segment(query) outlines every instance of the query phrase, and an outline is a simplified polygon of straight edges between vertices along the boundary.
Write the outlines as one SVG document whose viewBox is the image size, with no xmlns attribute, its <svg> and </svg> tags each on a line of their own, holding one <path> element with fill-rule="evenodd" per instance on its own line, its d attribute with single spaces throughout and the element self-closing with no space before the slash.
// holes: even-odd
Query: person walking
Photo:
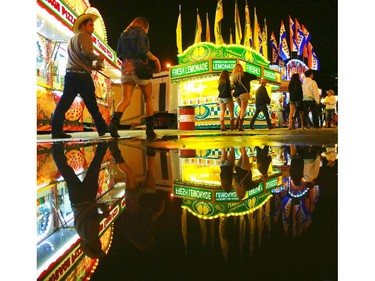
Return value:
<svg viewBox="0 0 375 281">
<path fill-rule="evenodd" d="M 299 77 L 299 74 L 295 73 L 292 76 L 288 86 L 289 95 L 290 95 L 289 99 L 289 103 L 290 107 L 288 121 L 289 121 L 289 125 L 288 129 L 290 130 L 294 129 L 294 119 L 295 113 L 297 110 L 300 116 L 301 125 L 300 123 L 299 126 L 303 129 L 304 129 L 303 120 L 303 115 L 302 98 L 303 100 L 302 84 Z"/>
<path fill-rule="evenodd" d="M 240 109 L 237 120 L 236 121 L 235 128 L 240 131 L 244 131 L 243 126 L 244 118 L 246 113 L 248 102 L 250 98 L 250 80 L 257 80 L 255 75 L 244 72 L 243 68 L 241 64 L 236 64 L 231 75 L 231 85 L 234 90 L 233 95 Z"/>
<path fill-rule="evenodd" d="M 218 83 L 218 92 L 219 90 L 218 100 L 220 107 L 220 121 L 221 131 L 226 131 L 225 122 L 225 115 L 226 109 L 228 109 L 230 116 L 230 129 L 234 131 L 234 104 L 231 92 L 232 92 L 229 73 L 227 70 L 223 70 L 219 78 Z"/>
<path fill-rule="evenodd" d="M 103 54 L 96 55 L 93 51 L 93 42 L 91 36 L 94 30 L 94 22 L 99 16 L 87 13 L 79 16 L 73 24 L 73 32 L 76 34 L 71 38 L 67 48 L 68 58 L 66 69 L 66 74 L 64 80 L 64 86 L 63 93 L 54 111 L 51 122 L 51 133 L 53 139 L 66 138 L 71 138 L 71 136 L 63 131 L 63 125 L 65 118 L 65 114 L 69 109 L 77 95 L 80 95 L 93 119 L 99 136 L 103 136 L 108 131 L 108 127 L 99 110 L 95 95 L 95 88 L 93 80 L 91 76 L 92 70 L 100 70 L 104 60 Z M 98 62 L 94 67 L 93 63 L 94 61 Z"/>
<path fill-rule="evenodd" d="M 95 154 L 83 179 L 81 179 L 82 175 L 77 175 L 73 168 L 69 164 L 64 149 L 64 143 L 60 142 L 56 142 L 52 144 L 52 156 L 58 169 L 65 181 L 67 186 L 69 199 L 74 216 L 74 227 L 80 238 L 80 242 L 83 252 L 88 256 L 95 259 L 104 258 L 107 254 L 103 251 L 99 235 L 101 223 L 100 222 L 105 218 L 109 216 L 109 207 L 105 202 L 100 202 L 96 199 L 99 189 L 99 175 L 102 162 L 107 150 L 108 146 L 107 142 L 100 142 L 96 147 Z"/>
<path fill-rule="evenodd" d="M 267 80 L 263 78 L 262 78 L 260 82 L 261 84 L 257 90 L 256 93 L 256 101 L 255 99 L 256 110 L 253 117 L 252 118 L 250 124 L 250 129 L 254 130 L 254 124 L 260 112 L 262 112 L 264 115 L 266 119 L 267 125 L 270 130 L 272 129 L 272 126 L 268 111 L 267 105 L 269 105 L 271 101 L 269 96 L 267 92 L 266 86 Z"/>
<path fill-rule="evenodd" d="M 305 78 L 302 83 L 303 99 L 302 98 L 303 106 L 304 119 L 303 124 L 304 128 L 309 128 L 308 121 L 309 115 L 308 117 L 310 111 L 313 119 L 313 124 L 314 128 L 319 128 L 318 111 L 318 107 L 320 103 L 320 96 L 318 86 L 315 80 L 313 80 L 314 76 L 314 72 L 311 70 L 307 70 L 305 73 Z"/>
<path fill-rule="evenodd" d="M 146 107 L 146 117 L 145 121 L 146 125 L 146 132 L 147 140 L 151 140 L 155 139 L 156 135 L 154 131 L 154 122 L 152 98 L 152 85 L 151 81 L 152 75 L 151 71 L 148 76 L 141 76 L 142 72 L 147 72 L 145 67 L 150 59 L 155 62 L 155 73 L 160 72 L 161 68 L 159 59 L 151 53 L 148 35 L 149 27 L 149 23 L 145 17 L 137 17 L 131 22 L 121 34 L 118 43 L 116 52 L 118 57 L 122 62 L 121 69 L 122 99 L 118 104 L 111 118 L 109 126 L 109 130 L 112 137 L 116 138 L 120 137 L 118 130 L 123 113 L 130 104 L 133 93 L 136 85 L 141 89 Z"/>
<path fill-rule="evenodd" d="M 337 100 L 333 90 L 326 90 L 327 96 L 324 101 L 325 107 L 326 121 L 325 126 L 326 128 L 335 127 L 335 118 L 334 120 L 335 115 Z"/>
</svg>

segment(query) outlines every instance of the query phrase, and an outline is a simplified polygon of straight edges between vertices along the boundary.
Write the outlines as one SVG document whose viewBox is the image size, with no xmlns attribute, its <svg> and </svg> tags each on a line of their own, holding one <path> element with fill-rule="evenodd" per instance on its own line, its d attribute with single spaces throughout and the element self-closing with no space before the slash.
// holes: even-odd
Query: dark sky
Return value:
<svg viewBox="0 0 375 281">
<path fill-rule="evenodd" d="M 108 43 L 115 51 L 118 38 L 122 30 L 137 16 L 144 16 L 149 20 L 150 24 L 149 34 L 151 50 L 161 61 L 163 66 L 167 61 L 173 64 L 177 64 L 176 28 L 179 5 L 181 3 L 182 17 L 182 33 L 183 49 L 189 47 L 194 41 L 196 18 L 196 9 L 198 8 L 203 27 L 202 41 L 205 41 L 205 29 L 206 13 L 208 13 L 211 32 L 211 41 L 214 42 L 214 35 L 213 30 L 217 0 L 115 0 L 111 1 L 91 0 L 91 5 L 99 10 L 104 20 L 107 30 Z M 258 20 L 262 30 L 264 21 L 266 17 L 269 37 L 273 31 L 278 42 L 281 22 L 282 19 L 289 35 L 289 29 L 288 14 L 293 20 L 297 18 L 300 24 L 305 26 L 311 35 L 311 42 L 320 61 L 321 67 L 319 75 L 326 77 L 337 73 L 337 66 L 338 62 L 337 55 L 337 33 L 338 9 L 336 0 L 248 0 L 252 29 L 254 21 L 254 7 L 256 7 Z M 224 18 L 221 25 L 224 40 L 229 44 L 229 29 L 231 28 L 234 37 L 234 0 L 223 0 Z M 241 22 L 242 32 L 244 27 L 244 16 L 245 0 L 237 0 Z"/>
</svg>

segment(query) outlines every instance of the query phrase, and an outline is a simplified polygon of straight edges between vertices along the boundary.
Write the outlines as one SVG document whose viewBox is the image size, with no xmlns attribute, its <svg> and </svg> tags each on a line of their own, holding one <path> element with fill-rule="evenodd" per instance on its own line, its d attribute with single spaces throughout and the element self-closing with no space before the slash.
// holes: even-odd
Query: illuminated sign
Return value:
<svg viewBox="0 0 375 281">
<path fill-rule="evenodd" d="M 266 181 L 266 190 L 274 189 L 275 188 L 282 184 L 282 176 L 278 176 L 280 177 L 277 177 L 270 179 Z"/>
<path fill-rule="evenodd" d="M 248 197 L 252 197 L 259 194 L 263 192 L 263 183 L 261 183 L 256 187 L 254 188 L 249 190 L 248 193 Z"/>
<path fill-rule="evenodd" d="M 180 197 L 193 199 L 206 200 L 212 200 L 213 195 L 211 190 L 206 190 L 198 188 L 194 188 L 176 185 L 174 187 L 174 194 L 176 197 Z"/>
<path fill-rule="evenodd" d="M 249 63 L 246 62 L 245 65 L 245 71 L 251 74 L 253 74 L 259 77 L 261 77 L 261 67 L 257 65 Z"/>
<path fill-rule="evenodd" d="M 234 67 L 237 63 L 237 60 L 235 59 L 212 59 L 212 70 L 215 71 L 220 71 L 225 70 L 232 71 Z"/>
<path fill-rule="evenodd" d="M 264 69 L 264 73 L 263 71 L 264 78 L 269 80 L 274 81 L 280 82 L 280 77 L 279 73 L 276 72 L 272 70 L 265 68 Z"/>
<path fill-rule="evenodd" d="M 235 202 L 239 201 L 239 197 L 238 199 L 236 192 L 230 192 L 228 193 L 224 191 L 217 191 L 215 195 L 215 198 L 216 202 Z"/>
<path fill-rule="evenodd" d="M 171 67 L 170 73 L 172 79 L 179 78 L 185 76 L 195 75 L 200 74 L 209 73 L 210 69 L 209 66 L 209 62 L 208 60 L 206 61 L 202 61 L 194 63 L 192 63 L 180 66 Z"/>
</svg>

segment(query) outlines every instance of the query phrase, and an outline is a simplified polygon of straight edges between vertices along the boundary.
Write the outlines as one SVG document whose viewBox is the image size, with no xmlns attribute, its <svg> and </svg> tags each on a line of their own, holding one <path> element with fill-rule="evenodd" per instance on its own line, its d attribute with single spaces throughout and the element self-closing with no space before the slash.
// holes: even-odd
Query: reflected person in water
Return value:
<svg viewBox="0 0 375 281">
<path fill-rule="evenodd" d="M 229 150 L 229 154 L 226 147 L 221 149 L 220 171 L 220 175 L 221 185 L 225 192 L 229 193 L 232 189 L 233 183 L 234 168 L 235 160 L 235 155 L 234 148 L 230 146 Z"/>
<path fill-rule="evenodd" d="M 234 186 L 236 191 L 237 197 L 241 200 L 245 199 L 247 191 L 258 186 L 257 182 L 253 181 L 252 176 L 253 163 L 250 163 L 250 159 L 248 155 L 247 156 L 246 148 L 244 147 L 240 147 L 239 149 L 241 155 L 237 162 L 235 166 L 236 175 L 235 178 L 235 182 Z"/>
<path fill-rule="evenodd" d="M 91 258 L 102 258 L 106 256 L 106 253 L 102 250 L 100 238 L 99 239 L 100 224 L 101 220 L 109 215 L 108 206 L 104 203 L 97 203 L 96 198 L 99 186 L 98 183 L 99 174 L 103 158 L 107 150 L 108 146 L 105 142 L 97 144 L 95 155 L 88 169 L 83 181 L 81 181 L 75 173 L 72 167 L 68 165 L 64 150 L 64 143 L 53 143 L 52 148 L 52 155 L 58 169 L 66 182 L 72 209 L 74 214 L 74 226 L 81 239 L 81 245 L 84 253 Z"/>
<path fill-rule="evenodd" d="M 258 146 L 255 147 L 256 153 L 256 157 L 257 167 L 263 178 L 267 178 L 268 176 L 268 172 L 272 159 L 271 155 L 269 155 L 269 146 L 265 146 L 262 148 Z"/>
<path fill-rule="evenodd" d="M 138 184 L 135 177 L 132 169 L 126 162 L 118 146 L 118 141 L 114 140 L 109 143 L 110 152 L 116 163 L 120 171 L 125 175 L 126 180 L 125 194 L 126 208 L 121 222 L 124 228 L 126 239 L 132 243 L 139 251 L 144 253 L 150 251 L 155 247 L 154 232 L 154 222 L 163 213 L 165 205 L 164 201 L 155 190 L 155 157 L 156 153 L 154 149 L 147 148 L 146 153 L 146 161 L 147 161 L 145 178 L 143 183 Z"/>
</svg>

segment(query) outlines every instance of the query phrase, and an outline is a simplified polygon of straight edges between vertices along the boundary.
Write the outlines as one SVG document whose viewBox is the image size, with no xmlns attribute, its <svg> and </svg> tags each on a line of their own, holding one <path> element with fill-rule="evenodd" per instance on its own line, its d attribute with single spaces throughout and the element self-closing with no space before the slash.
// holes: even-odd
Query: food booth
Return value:
<svg viewBox="0 0 375 281">
<path fill-rule="evenodd" d="M 237 63 L 242 64 L 246 72 L 253 74 L 260 78 L 265 78 L 268 82 L 266 87 L 270 96 L 280 85 L 282 79 L 279 71 L 269 68 L 269 62 L 261 55 L 251 48 L 236 44 L 227 45 L 225 44 L 219 45 L 208 42 L 202 42 L 193 45 L 186 49 L 183 53 L 178 55 L 178 65 L 170 67 L 170 76 L 172 83 L 177 85 L 177 94 L 179 113 L 180 129 L 184 129 L 185 123 L 194 123 L 192 127 L 188 125 L 187 129 L 216 129 L 220 128 L 219 115 L 220 107 L 217 101 L 218 93 L 217 89 L 219 76 L 223 70 L 227 70 L 231 72 Z M 250 94 L 252 101 L 249 102 L 244 124 L 246 128 L 255 112 L 255 106 L 254 101 L 256 89 L 259 87 L 259 80 L 251 81 L 251 90 Z M 255 127 L 261 127 L 266 126 L 265 118 L 262 113 L 258 117 Z M 235 106 L 235 117 L 238 116 L 239 108 L 237 104 Z M 271 105 L 269 108 L 271 116 Z M 229 120 L 229 115 L 225 117 Z"/>
</svg>

